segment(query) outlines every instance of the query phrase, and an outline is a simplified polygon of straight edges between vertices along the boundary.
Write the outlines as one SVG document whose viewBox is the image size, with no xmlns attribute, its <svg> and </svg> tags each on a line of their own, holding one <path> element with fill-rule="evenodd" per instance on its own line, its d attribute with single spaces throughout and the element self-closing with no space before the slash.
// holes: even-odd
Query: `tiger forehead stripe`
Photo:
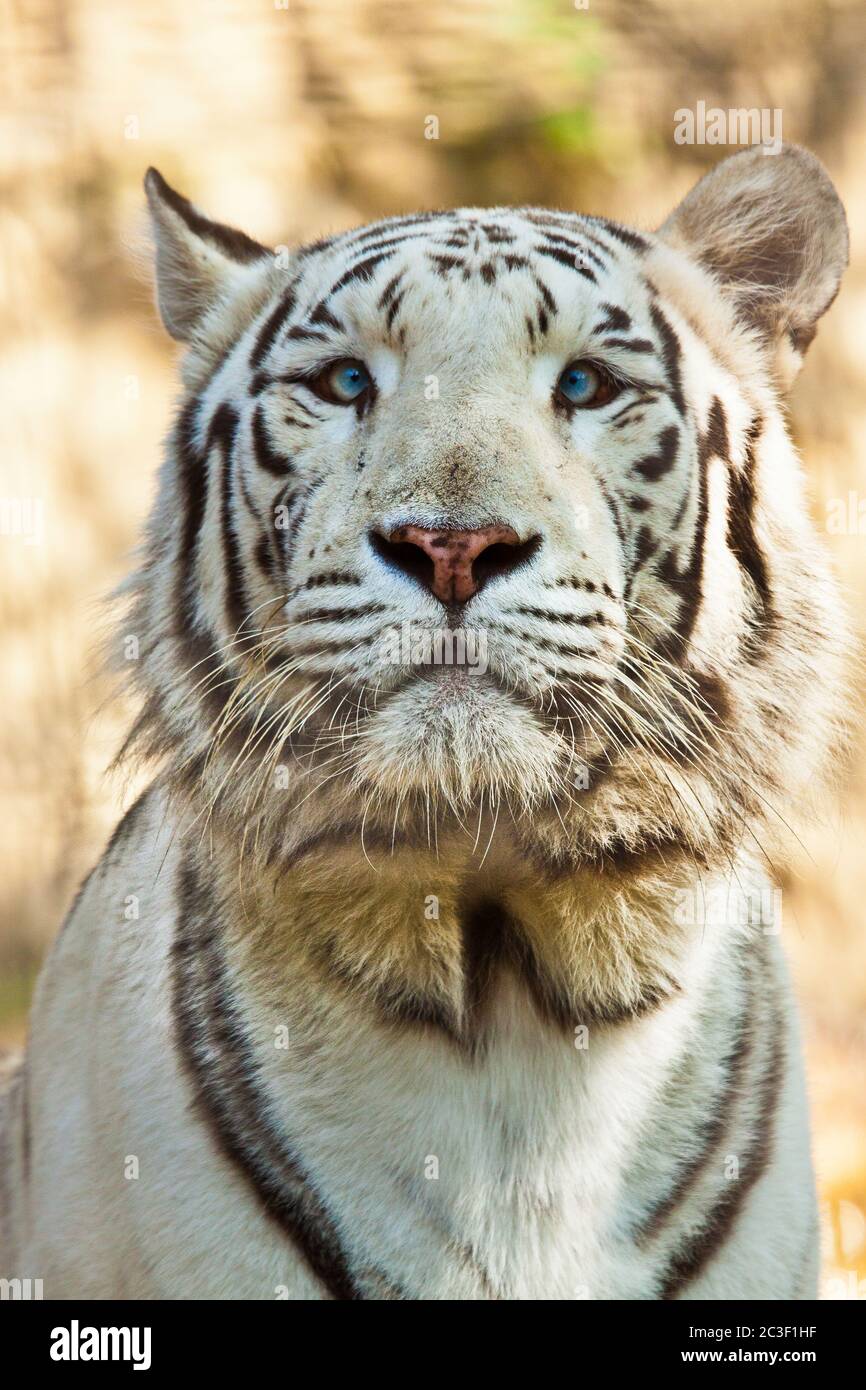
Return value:
<svg viewBox="0 0 866 1390">
<path fill-rule="evenodd" d="M 401 270 L 387 283 L 381 294 L 377 304 L 378 309 L 383 309 L 389 304 L 396 293 L 405 275 L 405 271 Z"/>
<path fill-rule="evenodd" d="M 543 243 L 552 248 L 573 253 L 576 259 L 591 261 L 593 265 L 604 272 L 609 272 L 610 268 L 609 264 L 588 245 L 588 239 L 577 240 L 547 233 Z"/>
<path fill-rule="evenodd" d="M 345 331 L 345 325 L 332 312 L 325 301 L 321 301 L 312 311 L 308 317 L 310 323 L 321 324 L 338 331 Z"/>
<path fill-rule="evenodd" d="M 260 368 L 295 307 L 295 296 L 293 288 L 288 288 L 283 294 L 276 305 L 267 317 L 255 341 L 250 357 L 250 366 L 255 371 Z"/>
<path fill-rule="evenodd" d="M 481 228 L 484 232 L 488 240 L 499 243 L 513 243 L 516 239 L 515 234 L 499 224 L 481 223 Z"/>
<path fill-rule="evenodd" d="M 558 246 L 546 245 L 540 245 L 535 248 L 537 254 L 554 260 L 568 269 L 579 274 L 594 284 L 598 282 L 594 272 L 587 266 L 580 263 L 580 252 L 574 253 L 562 249 Z"/>
<path fill-rule="evenodd" d="M 387 232 L 398 231 L 404 228 L 414 228 L 421 225 L 453 220 L 456 216 L 456 212 L 424 212 L 386 220 L 367 226 L 346 234 L 345 244 L 348 249 L 352 247 L 377 238 Z"/>
<path fill-rule="evenodd" d="M 393 248 L 367 256 L 357 262 L 342 274 L 332 285 L 324 299 L 328 299 L 347 285 L 357 280 L 370 280 L 379 266 L 392 258 L 397 248 Z"/>
<path fill-rule="evenodd" d="M 558 312 L 556 300 L 547 286 L 539 276 L 535 276 L 535 283 L 541 293 L 545 306 L 550 313 L 555 314 Z"/>
<path fill-rule="evenodd" d="M 606 315 L 605 320 L 594 328 L 595 333 L 608 332 L 628 332 L 632 326 L 632 320 L 630 316 L 622 307 L 603 303 L 602 308 Z"/>
<path fill-rule="evenodd" d="M 651 244 L 646 238 L 628 228 L 608 219 L 595 217 L 589 219 L 593 227 L 602 231 L 625 245 L 632 251 L 643 254 L 650 250 Z"/>
</svg>

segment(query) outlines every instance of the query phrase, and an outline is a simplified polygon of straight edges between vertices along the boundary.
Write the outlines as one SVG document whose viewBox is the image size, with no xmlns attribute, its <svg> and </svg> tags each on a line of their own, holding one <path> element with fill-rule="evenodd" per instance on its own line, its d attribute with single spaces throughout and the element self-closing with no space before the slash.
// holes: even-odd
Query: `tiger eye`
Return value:
<svg viewBox="0 0 866 1390">
<path fill-rule="evenodd" d="M 610 374 L 596 364 L 585 360 L 577 360 L 566 367 L 559 377 L 556 387 L 556 395 L 567 405 L 581 409 L 596 408 L 609 402 L 619 394 L 621 387 Z"/>
<path fill-rule="evenodd" d="M 347 358 L 328 365 L 322 372 L 309 383 L 314 391 L 323 399 L 336 404 L 353 404 L 362 398 L 372 387 L 372 379 L 365 365 L 357 359 Z"/>
</svg>

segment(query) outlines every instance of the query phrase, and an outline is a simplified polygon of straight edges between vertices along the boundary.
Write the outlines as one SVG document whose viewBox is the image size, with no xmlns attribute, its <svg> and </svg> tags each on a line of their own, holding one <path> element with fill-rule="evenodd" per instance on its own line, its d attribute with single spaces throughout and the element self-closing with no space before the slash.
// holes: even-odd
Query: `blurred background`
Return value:
<svg viewBox="0 0 866 1390">
<path fill-rule="evenodd" d="M 792 427 L 808 465 L 816 522 L 831 546 L 858 625 L 866 591 L 866 283 L 866 6 L 856 0 L 727 0 L 725 4 L 646 0 L 169 0 L 0 0 L 2 39 L 0 99 L 0 391 L 0 1047 L 21 1043 L 35 972 L 81 878 L 94 861 L 134 786 L 105 772 L 131 713 L 98 670 L 98 643 L 108 619 L 104 597 L 124 574 L 147 507 L 174 397 L 174 350 L 158 326 L 142 266 L 142 174 L 151 162 L 205 210 L 271 244 L 292 243 L 374 218 L 438 205 L 534 202 L 601 213 L 652 228 L 702 172 L 730 150 L 674 143 L 675 111 L 697 105 L 780 109 L 783 138 L 807 145 L 825 161 L 849 210 L 853 261 L 838 302 L 824 321 L 792 398 Z M 866 1297 L 866 748 L 858 716 L 854 758 L 838 771 L 838 805 L 791 847 L 782 882 L 784 927 L 802 1005 L 825 1231 L 824 1297 Z"/>
</svg>

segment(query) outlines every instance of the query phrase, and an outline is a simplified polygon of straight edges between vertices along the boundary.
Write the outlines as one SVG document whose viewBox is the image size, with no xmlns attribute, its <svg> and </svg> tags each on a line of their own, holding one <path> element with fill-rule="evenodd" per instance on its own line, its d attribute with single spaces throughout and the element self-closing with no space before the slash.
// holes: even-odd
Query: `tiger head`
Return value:
<svg viewBox="0 0 866 1390">
<path fill-rule="evenodd" d="M 392 840 L 409 824 L 507 820 L 520 846 L 552 867 L 684 854 L 705 862 L 729 854 L 742 835 L 815 777 L 836 730 L 842 628 L 834 588 L 807 516 L 799 463 L 784 422 L 782 396 L 839 284 L 848 253 L 844 211 L 820 163 L 805 151 L 787 146 L 775 157 L 754 149 L 724 161 L 694 188 L 655 234 L 594 217 L 534 208 L 468 208 L 392 218 L 292 250 L 273 250 L 204 216 L 151 169 L 145 181 L 155 235 L 158 302 L 167 330 L 185 345 L 183 402 L 171 437 L 136 595 L 146 702 L 135 737 L 169 759 L 175 782 L 265 838 L 271 854 L 296 845 L 304 824 Z"/>
</svg>

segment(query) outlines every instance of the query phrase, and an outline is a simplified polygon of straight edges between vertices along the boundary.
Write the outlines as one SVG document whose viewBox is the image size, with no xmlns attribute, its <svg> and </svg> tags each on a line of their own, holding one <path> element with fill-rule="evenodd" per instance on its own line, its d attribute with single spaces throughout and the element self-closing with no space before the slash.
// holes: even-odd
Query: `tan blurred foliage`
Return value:
<svg viewBox="0 0 866 1390">
<path fill-rule="evenodd" d="M 2 314 L 0 448 L 2 461 L 0 813 L 4 829 L 0 863 L 0 1041 L 19 1039 L 35 966 L 131 789 L 103 775 L 129 713 L 99 673 L 96 647 L 107 613 L 100 600 L 124 573 L 147 503 L 174 396 L 172 347 L 158 328 L 139 268 L 143 169 L 152 162 L 208 211 L 278 245 L 423 205 L 532 201 L 607 213 L 651 227 L 723 149 L 673 144 L 674 111 L 694 104 L 782 108 L 784 137 L 811 146 L 827 164 L 850 210 L 853 263 L 839 300 L 824 323 L 792 401 L 792 424 L 809 465 L 817 524 L 825 530 L 829 499 L 866 496 L 866 357 L 860 327 L 866 316 L 866 86 L 866 9 L 859 0 L 771 0 L 717 4 L 611 0 L 378 0 L 141 0 L 0 0 L 3 38 L 0 119 L 0 310 Z M 852 766 L 839 769 L 839 809 L 795 843 L 783 875 L 784 920 L 804 1009 L 820 1178 L 827 1216 L 827 1294 L 850 1296 L 866 1273 L 866 942 L 862 921 L 866 893 L 866 754 L 859 733 Z M 857 617 L 866 585 L 866 519 L 862 534 L 828 535 Z"/>
</svg>

